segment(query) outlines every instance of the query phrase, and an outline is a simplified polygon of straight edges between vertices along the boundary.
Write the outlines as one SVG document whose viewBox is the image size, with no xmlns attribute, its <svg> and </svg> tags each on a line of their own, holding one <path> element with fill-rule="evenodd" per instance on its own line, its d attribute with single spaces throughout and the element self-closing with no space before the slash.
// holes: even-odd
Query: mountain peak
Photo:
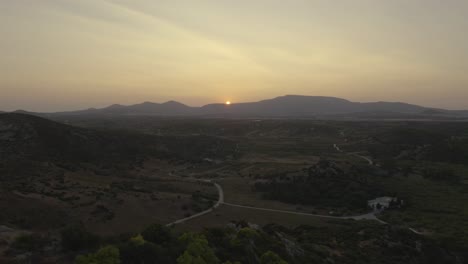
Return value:
<svg viewBox="0 0 468 264">
<path fill-rule="evenodd" d="M 144 102 L 139 104 L 135 104 L 138 105 L 159 105 L 159 103 L 158 103 L 147 101 Z"/>
<path fill-rule="evenodd" d="M 113 104 L 109 106 L 105 109 L 117 109 L 125 107 L 126 106 L 124 106 L 120 104 Z M 91 108 L 89 109 L 96 110 L 95 108 Z"/>
<path fill-rule="evenodd" d="M 184 104 L 173 100 L 169 100 L 171 101 L 168 101 L 162 104 L 162 105 L 177 106 L 187 106 Z"/>
</svg>

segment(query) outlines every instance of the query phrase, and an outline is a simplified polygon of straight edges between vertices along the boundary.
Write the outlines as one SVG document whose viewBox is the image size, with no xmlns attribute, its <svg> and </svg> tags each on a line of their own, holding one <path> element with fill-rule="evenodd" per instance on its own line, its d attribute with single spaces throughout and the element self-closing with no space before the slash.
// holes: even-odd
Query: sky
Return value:
<svg viewBox="0 0 468 264">
<path fill-rule="evenodd" d="M 456 109 L 468 109 L 468 0 L 287 0 L 18 0 L 0 0 L 0 110 L 61 111 L 105 106 L 116 103 L 131 104 L 147 101 L 160 102 L 175 100 L 194 106 L 229 100 L 233 102 L 255 101 L 289 94 L 333 96 L 361 102 L 376 101 L 401 101 L 428 106 Z"/>
</svg>

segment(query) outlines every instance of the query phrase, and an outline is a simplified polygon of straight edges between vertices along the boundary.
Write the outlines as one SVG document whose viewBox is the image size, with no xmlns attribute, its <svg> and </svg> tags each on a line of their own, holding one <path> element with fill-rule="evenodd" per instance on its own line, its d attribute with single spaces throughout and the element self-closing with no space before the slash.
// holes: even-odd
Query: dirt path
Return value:
<svg viewBox="0 0 468 264">
<path fill-rule="evenodd" d="M 215 183 L 210 180 L 199 180 L 203 182 L 213 183 L 213 185 L 217 188 L 218 192 L 218 200 L 216 204 L 209 209 L 193 215 L 182 219 L 180 219 L 166 225 L 167 226 L 169 227 L 178 224 L 183 223 L 190 220 L 204 215 L 210 213 L 224 203 L 224 192 L 222 188 L 219 184 Z"/>
<path fill-rule="evenodd" d="M 374 162 L 368 157 L 363 156 L 355 153 L 349 153 L 349 155 L 352 155 L 365 160 L 370 164 L 368 165 L 374 165 Z"/>
<path fill-rule="evenodd" d="M 366 160 L 369 164 L 369 165 L 374 166 L 374 163 L 372 159 L 368 157 L 363 156 L 355 153 L 347 153 L 348 155 L 352 155 Z M 377 216 L 373 213 L 372 213 L 367 217 L 373 217 L 374 219 L 375 220 L 383 224 L 389 224 L 385 222 L 376 217 Z M 415 230 L 414 228 L 408 227 L 408 231 L 409 230 L 415 234 L 420 235 L 426 235 L 425 233 Z M 346 153 L 342 150 L 341 150 L 337 144 L 334 144 L 333 146 L 337 151 L 341 153 Z M 367 218 L 365 219 L 369 219 L 371 218 Z"/>
<path fill-rule="evenodd" d="M 374 165 L 374 163 L 372 159 L 368 157 L 360 155 L 356 153 L 347 153 L 345 154 L 350 155 L 366 160 L 369 164 L 370 165 Z M 333 145 L 333 146 L 338 152 L 343 153 L 345 152 L 336 144 Z"/>
<path fill-rule="evenodd" d="M 224 192 L 221 186 L 217 183 L 213 182 L 210 180 L 199 180 L 199 181 L 211 183 L 217 188 L 218 192 L 218 200 L 216 204 L 209 209 L 193 215 L 182 219 L 177 220 L 166 225 L 169 227 L 178 224 L 183 223 L 190 220 L 207 214 L 213 211 L 221 205 L 224 205 L 234 207 L 256 210 L 273 212 L 290 214 L 306 216 L 334 219 L 343 219 L 366 220 L 373 220 L 377 221 L 382 224 L 386 224 L 385 222 L 377 218 L 374 213 L 370 213 L 356 216 L 345 216 L 341 217 L 337 216 L 322 215 L 316 214 L 304 213 L 292 211 L 280 210 L 265 208 L 247 206 L 229 203 L 224 202 Z"/>
<path fill-rule="evenodd" d="M 263 208 L 248 206 L 241 205 L 228 203 L 223 203 L 224 205 L 234 207 L 249 209 L 265 211 L 283 213 L 290 214 L 307 216 L 323 218 L 336 219 L 343 219 L 364 220 L 375 220 L 379 222 L 379 223 L 386 224 L 385 222 L 377 218 L 374 213 L 370 213 L 361 215 L 353 216 L 341 216 L 343 217 L 337 216 L 322 215 L 316 214 L 304 213 L 292 211 L 280 210 L 273 209 Z"/>
</svg>

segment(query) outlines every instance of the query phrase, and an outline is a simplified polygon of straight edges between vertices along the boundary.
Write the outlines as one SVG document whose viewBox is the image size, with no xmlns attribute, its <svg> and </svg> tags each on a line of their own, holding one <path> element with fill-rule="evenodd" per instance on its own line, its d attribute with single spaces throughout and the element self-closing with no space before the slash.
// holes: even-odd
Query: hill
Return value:
<svg viewBox="0 0 468 264">
<path fill-rule="evenodd" d="M 140 163 L 146 158 L 151 157 L 169 159 L 173 158 L 187 160 L 200 160 L 207 157 L 223 157 L 231 151 L 233 143 L 229 141 L 207 136 L 189 137 L 182 137 L 170 136 L 162 137 L 118 130 L 111 130 L 101 131 L 70 126 L 35 116 L 14 113 L 0 114 L 0 171 L 3 178 L 11 176 L 13 177 L 28 176 L 35 173 L 34 168 L 45 164 L 54 165 L 72 170 L 79 166 L 98 168 L 119 172 L 129 169 Z M 200 145 L 205 146 L 200 152 Z"/>
<path fill-rule="evenodd" d="M 89 170 L 101 175 L 120 175 L 140 164 L 146 157 L 162 155 L 161 144 L 147 136 L 115 131 L 102 132 L 88 129 L 74 127 L 58 123 L 35 116 L 14 113 L 16 114 L 0 114 L 0 178 L 6 184 L 21 181 L 28 179 L 39 180 L 62 171 L 70 171 Z"/>
<path fill-rule="evenodd" d="M 181 103 L 173 101 L 167 101 L 169 102 L 162 103 L 144 102 L 144 103 L 127 106 L 116 104 L 100 109 L 93 108 L 85 110 L 54 113 L 52 114 L 59 115 L 65 115 L 69 114 L 73 115 L 94 114 L 117 115 L 159 115 L 163 116 L 186 115 L 192 115 L 195 108 L 187 106 Z"/>
<path fill-rule="evenodd" d="M 267 118 L 295 117 L 304 118 L 347 118 L 370 119 L 376 118 L 395 119 L 419 119 L 468 118 L 468 111 L 459 111 L 431 108 L 399 102 L 372 102 L 364 103 L 356 102 L 334 97 L 290 95 L 287 95 L 271 99 L 256 102 L 236 103 L 230 105 L 220 104 L 210 104 L 199 107 L 191 107 L 178 102 L 172 101 L 161 103 L 144 102 L 144 103 L 126 106 L 116 104 L 100 109 L 91 108 L 86 110 L 40 114 L 49 116 L 80 115 L 132 115 L 165 116 L 171 117 L 178 116 L 205 117 L 221 117 L 244 118 L 260 117 Z"/>
</svg>

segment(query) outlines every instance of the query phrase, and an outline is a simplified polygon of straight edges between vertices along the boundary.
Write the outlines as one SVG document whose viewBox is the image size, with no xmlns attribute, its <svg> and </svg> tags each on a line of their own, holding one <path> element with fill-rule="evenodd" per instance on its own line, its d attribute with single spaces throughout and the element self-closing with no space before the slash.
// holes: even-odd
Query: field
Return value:
<svg viewBox="0 0 468 264">
<path fill-rule="evenodd" d="M 84 127 L 122 129 L 157 135 L 176 135 L 184 137 L 203 135 L 222 138 L 235 142 L 235 155 L 223 160 L 214 156 L 208 157 L 213 162 L 195 165 L 187 169 L 178 170 L 179 175 L 214 178 L 223 186 L 227 202 L 280 209 L 313 211 L 319 209 L 303 204 L 289 204 L 276 201 L 262 199 L 263 195 L 252 188 L 257 180 L 266 180 L 280 174 L 299 174 L 315 164 L 320 160 L 330 160 L 342 166 L 357 165 L 368 171 L 376 168 L 366 168 L 368 162 L 354 154 L 369 157 L 373 160 L 379 172 L 367 175 L 372 180 L 378 181 L 387 194 L 394 193 L 407 198 L 409 203 L 406 212 L 410 210 L 417 199 L 412 197 L 437 198 L 448 192 L 447 203 L 439 206 L 446 208 L 455 203 L 458 207 L 464 202 L 468 167 L 468 159 L 456 159 L 439 161 L 432 153 L 448 144 L 447 140 L 466 142 L 468 124 L 462 123 L 438 122 L 359 122 L 296 120 L 276 120 L 182 119 L 175 119 L 127 117 L 106 118 L 102 117 L 60 117 L 60 122 L 66 119 L 68 123 Z M 443 163 L 461 177 L 458 185 L 442 180 L 429 179 L 423 175 L 424 168 L 440 168 Z M 334 148 L 335 143 L 345 152 L 339 152 Z M 425 205 L 436 207 L 432 202 Z M 412 175 L 403 177 L 405 173 Z M 412 170 L 407 173 L 408 167 Z"/>
</svg>

